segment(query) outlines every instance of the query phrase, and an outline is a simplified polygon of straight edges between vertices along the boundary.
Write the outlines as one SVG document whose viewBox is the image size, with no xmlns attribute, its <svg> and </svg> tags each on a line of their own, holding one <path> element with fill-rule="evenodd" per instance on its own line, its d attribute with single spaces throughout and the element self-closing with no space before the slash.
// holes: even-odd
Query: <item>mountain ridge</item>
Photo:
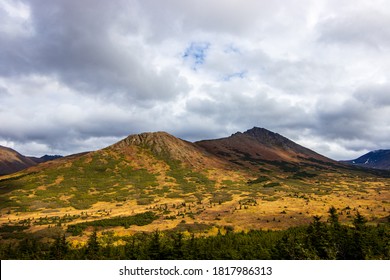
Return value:
<svg viewBox="0 0 390 280">
<path fill-rule="evenodd" d="M 72 225 L 101 219 L 106 216 L 117 217 L 152 211 L 158 218 L 146 227 L 112 229 L 131 233 L 144 231 L 185 229 L 189 231 L 226 227 L 238 230 L 261 229 L 280 229 L 309 223 L 313 215 L 325 215 L 331 205 L 340 208 L 345 219 L 351 212 L 358 211 L 368 215 L 375 221 L 388 216 L 388 209 L 384 210 L 383 203 L 389 196 L 389 179 L 374 172 L 336 162 L 320 155 L 276 133 L 256 127 L 244 132 L 239 132 L 225 138 L 207 140 L 191 143 L 164 132 L 133 134 L 103 149 L 69 156 L 39 164 L 14 174 L 0 177 L 0 225 L 18 225 L 22 220 L 29 225 L 28 232 L 47 230 L 47 225 L 56 226 L 60 217 L 65 222 L 58 226 L 66 230 Z"/>
<path fill-rule="evenodd" d="M 275 133 L 264 128 L 255 127 L 244 132 L 237 132 L 228 137 L 218 139 L 204 140 L 195 142 L 196 145 L 200 146 L 216 156 L 235 163 L 239 165 L 244 165 L 248 167 L 257 168 L 258 164 L 273 162 L 287 162 L 291 164 L 303 164 L 301 163 L 324 165 L 340 165 L 339 163 L 300 145 L 279 134 Z"/>
<path fill-rule="evenodd" d="M 11 174 L 22 170 L 29 167 L 36 165 L 37 163 L 31 159 L 10 148 L 2 146 L 0 146 L 0 176 L 3 175 Z"/>
<path fill-rule="evenodd" d="M 28 156 L 28 158 L 32 160 L 38 164 L 41 163 L 49 161 L 58 159 L 64 157 L 60 155 L 51 155 L 45 154 L 44 156 L 38 157 Z"/>
<path fill-rule="evenodd" d="M 159 158 L 166 158 L 183 162 L 187 165 L 199 168 L 209 165 L 216 167 L 221 167 L 226 164 L 214 156 L 204 149 L 191 142 L 178 138 L 166 132 L 160 131 L 158 132 L 146 132 L 139 134 L 133 134 L 108 147 L 116 149 L 117 148 L 122 149 L 134 145 L 149 149 L 153 154 Z"/>
<path fill-rule="evenodd" d="M 369 168 L 384 170 L 390 170 L 390 149 L 381 149 L 377 150 L 371 151 L 353 160 L 341 161 L 343 162 L 354 166 L 358 166 L 362 167 Z"/>
</svg>

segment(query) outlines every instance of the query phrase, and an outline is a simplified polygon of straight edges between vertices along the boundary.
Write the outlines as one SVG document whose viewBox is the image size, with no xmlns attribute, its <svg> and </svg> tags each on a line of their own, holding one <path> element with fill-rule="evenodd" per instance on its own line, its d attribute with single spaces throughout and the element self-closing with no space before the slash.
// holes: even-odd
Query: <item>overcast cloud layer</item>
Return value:
<svg viewBox="0 0 390 280">
<path fill-rule="evenodd" d="M 11 147 L 26 155 L 67 154 L 103 148 L 132 133 L 163 130 L 189 141 L 222 137 L 257 126 L 277 132 L 305 146 L 334 159 L 352 159 L 370 150 L 390 148 L 390 5 L 384 1 L 321 1 L 197 0 L 192 1 L 172 0 L 160 1 L 142 0 L 122 1 L 70 0 L 32 1 L 2 0 L 0 4 L 0 144 Z"/>
</svg>

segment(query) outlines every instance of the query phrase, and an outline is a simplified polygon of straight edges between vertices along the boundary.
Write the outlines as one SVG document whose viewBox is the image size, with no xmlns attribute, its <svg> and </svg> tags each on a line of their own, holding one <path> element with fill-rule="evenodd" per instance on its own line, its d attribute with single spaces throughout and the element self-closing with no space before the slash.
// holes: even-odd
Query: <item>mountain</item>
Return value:
<svg viewBox="0 0 390 280">
<path fill-rule="evenodd" d="M 206 188 L 210 192 L 226 178 L 237 178 L 242 175 L 235 175 L 231 164 L 218 158 L 192 143 L 182 140 L 164 132 L 155 132 L 132 135 L 106 148 L 96 151 L 58 159 L 40 164 L 26 171 L 24 175 L 19 175 L 0 182 L 0 193 L 5 193 L 4 189 L 11 190 L 2 197 L 13 207 L 24 207 L 35 211 L 42 207 L 49 207 L 53 208 L 70 207 L 77 209 L 87 209 L 100 202 L 106 202 L 115 204 L 130 200 L 137 205 L 149 204 L 162 199 L 180 197 L 193 201 L 203 198 Z M 23 205 L 12 193 L 18 188 L 18 193 L 27 195 L 23 198 Z"/>
<path fill-rule="evenodd" d="M 287 164 L 291 166 L 296 166 L 304 164 L 321 167 L 338 166 L 338 163 L 296 143 L 283 136 L 263 128 L 255 127 L 242 133 L 238 132 L 228 137 L 219 139 L 198 141 L 195 144 L 203 148 L 209 152 L 219 157 L 239 165 L 248 167 L 256 168 L 260 165 L 270 164 L 273 165 Z"/>
<path fill-rule="evenodd" d="M 364 167 L 377 169 L 390 170 L 390 150 L 376 150 L 363 155 L 360 157 L 356 159 L 347 161 L 342 161 L 344 162 L 353 165 Z"/>
<path fill-rule="evenodd" d="M 39 163 L 41 163 L 53 160 L 64 157 L 60 155 L 45 155 L 41 157 L 27 157 L 32 160 L 38 164 Z"/>
<path fill-rule="evenodd" d="M 165 132 L 153 132 L 151 133 L 144 133 L 131 135 L 108 148 L 112 149 L 120 153 L 124 152 L 128 155 L 134 155 L 133 151 L 134 147 L 141 147 L 150 151 L 157 158 L 170 161 L 178 161 L 184 164 L 188 167 L 194 168 L 201 171 L 203 168 L 218 167 L 226 166 L 227 164 L 205 150 L 192 143 L 175 137 Z"/>
<path fill-rule="evenodd" d="M 237 230 L 261 229 L 280 229 L 310 223 L 313 215 L 326 216 L 330 205 L 339 208 L 341 221 L 345 221 L 357 212 L 369 215 L 372 221 L 377 221 L 389 215 L 382 202 L 388 200 L 390 180 L 366 169 L 358 168 L 333 161 L 278 134 L 265 129 L 256 127 L 242 133 L 238 132 L 226 138 L 200 141 L 193 143 L 178 138 L 165 132 L 153 132 L 130 135 L 124 139 L 103 149 L 65 157 L 42 163 L 8 176 L 0 176 L 0 225 L 8 225 L 0 234 L 0 239 L 15 228 L 46 237 L 48 231 L 61 229 L 77 235 L 71 240 L 85 242 L 84 231 L 91 231 L 90 223 L 99 224 L 98 231 L 113 230 L 119 235 L 145 231 L 150 232 L 157 229 L 210 233 L 226 228 Z M 120 221 L 131 215 L 153 212 L 155 219 L 146 225 L 136 226 L 123 225 Z"/>
<path fill-rule="evenodd" d="M 6 175 L 14 173 L 41 163 L 57 159 L 63 157 L 59 155 L 45 155 L 41 157 L 31 157 L 25 156 L 10 148 L 2 146 L 0 146 L 0 175 Z"/>
<path fill-rule="evenodd" d="M 24 156 L 12 149 L 6 147 L 0 146 L 0 175 L 4 175 L 13 173 L 24 169 L 33 166 L 37 164 L 36 162 L 29 158 Z"/>
</svg>

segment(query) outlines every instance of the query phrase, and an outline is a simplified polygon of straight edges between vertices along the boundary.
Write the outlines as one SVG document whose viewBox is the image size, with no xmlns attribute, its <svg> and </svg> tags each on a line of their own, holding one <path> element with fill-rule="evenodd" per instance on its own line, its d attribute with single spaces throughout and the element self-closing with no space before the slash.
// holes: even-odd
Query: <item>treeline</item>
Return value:
<svg viewBox="0 0 390 280">
<path fill-rule="evenodd" d="M 74 224 L 68 226 L 67 231 L 68 232 L 75 236 L 80 234 L 88 227 L 109 227 L 122 226 L 126 228 L 132 225 L 143 226 L 151 223 L 159 217 L 149 210 L 148 212 L 138 214 L 131 216 L 120 217 L 116 217 L 105 219 Z"/>
<path fill-rule="evenodd" d="M 104 232 L 99 238 L 96 231 L 91 234 L 85 246 L 78 248 L 72 248 L 64 235 L 58 236 L 53 243 L 43 243 L 33 239 L 25 239 L 17 245 L 0 245 L 0 259 L 140 259 L 144 260 L 153 259 L 253 259 L 390 259 L 390 223 L 380 224 L 376 226 L 367 225 L 367 220 L 358 213 L 354 218 L 351 226 L 339 224 L 338 216 L 335 208 L 330 208 L 328 220 L 324 221 L 318 216 L 314 217 L 312 223 L 307 226 L 291 228 L 283 231 L 271 231 L 253 230 L 246 233 L 242 232 L 236 233 L 229 228 L 225 228 L 223 235 L 219 232 L 216 236 L 196 237 L 193 233 L 189 238 L 180 232 L 164 232 L 156 231 L 150 235 L 144 233 L 120 238 L 125 241 L 125 245 L 114 245 L 116 238 L 113 232 Z"/>
</svg>

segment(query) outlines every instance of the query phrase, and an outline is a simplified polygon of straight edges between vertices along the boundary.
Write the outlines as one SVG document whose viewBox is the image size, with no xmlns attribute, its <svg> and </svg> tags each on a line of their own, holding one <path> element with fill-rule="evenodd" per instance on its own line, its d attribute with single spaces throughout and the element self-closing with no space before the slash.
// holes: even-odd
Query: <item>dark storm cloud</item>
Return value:
<svg viewBox="0 0 390 280">
<path fill-rule="evenodd" d="M 365 128 L 370 125 L 369 114 L 366 114 L 364 105 L 360 104 L 352 99 L 338 104 L 337 103 L 331 104 L 327 104 L 321 103 L 317 104 L 317 134 L 330 139 L 346 139 L 363 138 L 368 131 Z"/>
<path fill-rule="evenodd" d="M 142 44 L 142 40 L 137 38 L 138 34 L 137 25 L 127 18 L 137 17 L 135 4 L 120 1 L 113 3 L 106 1 L 32 1 L 27 3 L 31 9 L 31 20 L 34 30 L 32 36 L 2 40 L 0 46 L 3 51 L 1 57 L 3 63 L 0 71 L 4 76 L 38 74 L 45 75 L 54 75 L 68 86 L 87 94 L 97 94 L 109 100 L 114 100 L 122 102 L 136 102 L 171 99 L 186 90 L 187 86 L 184 80 L 178 78 L 178 71 L 172 68 L 158 71 L 148 53 L 150 50 Z"/>
<path fill-rule="evenodd" d="M 386 117 L 389 113 L 390 100 L 388 95 L 389 91 L 388 85 L 368 85 L 358 89 L 347 99 L 341 102 L 335 101 L 323 101 L 318 102 L 316 112 L 316 127 L 312 132 L 312 134 L 322 138 L 325 142 L 342 143 L 343 147 L 350 150 L 357 151 L 380 149 L 388 148 L 390 145 L 388 138 L 388 129 L 390 125 L 390 121 Z"/>
<path fill-rule="evenodd" d="M 378 107 L 390 106 L 390 84 L 379 84 L 377 85 L 367 85 L 358 89 L 355 93 L 354 96 L 356 99 L 363 103 L 368 104 L 371 106 L 380 106 Z"/>
</svg>

